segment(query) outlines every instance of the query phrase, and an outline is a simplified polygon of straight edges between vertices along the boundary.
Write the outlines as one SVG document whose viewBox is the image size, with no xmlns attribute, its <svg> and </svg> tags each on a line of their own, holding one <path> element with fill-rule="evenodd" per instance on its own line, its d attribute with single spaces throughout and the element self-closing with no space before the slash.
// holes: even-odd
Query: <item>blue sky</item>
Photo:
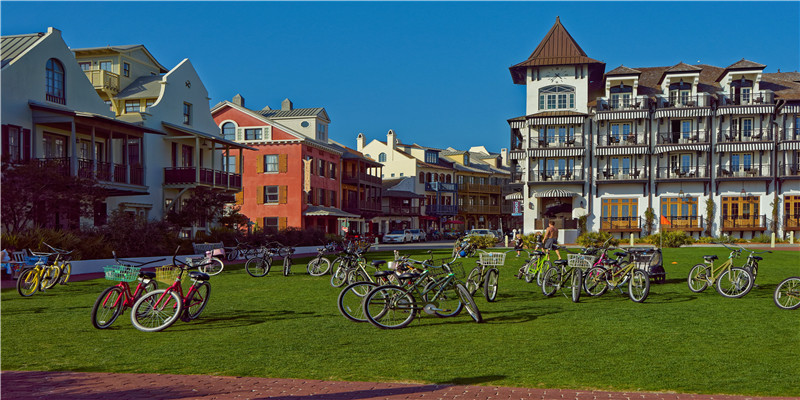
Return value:
<svg viewBox="0 0 800 400">
<path fill-rule="evenodd" d="M 362 131 L 368 139 L 384 139 L 388 129 L 394 129 L 401 141 L 436 147 L 485 145 L 494 152 L 509 145 L 508 119 L 525 114 L 525 87 L 513 84 L 508 67 L 527 59 L 558 17 L 588 55 L 606 63 L 606 72 L 622 64 L 632 67 L 650 67 L 699 62 L 724 67 L 744 58 L 767 65 L 767 72 L 798 70 L 800 63 L 800 2 L 497 2 L 171 2 L 64 2 L 44 3 L 3 1 L 0 5 L 0 31 L 5 35 L 45 31 L 49 25 L 60 29 L 67 44 L 73 48 L 143 43 L 163 66 L 171 68 L 187 57 L 199 72 L 214 104 L 241 92 L 249 108 L 276 107 L 288 96 L 296 107 L 325 107 L 331 119 L 330 138 L 355 148 L 355 136 Z"/>
</svg>

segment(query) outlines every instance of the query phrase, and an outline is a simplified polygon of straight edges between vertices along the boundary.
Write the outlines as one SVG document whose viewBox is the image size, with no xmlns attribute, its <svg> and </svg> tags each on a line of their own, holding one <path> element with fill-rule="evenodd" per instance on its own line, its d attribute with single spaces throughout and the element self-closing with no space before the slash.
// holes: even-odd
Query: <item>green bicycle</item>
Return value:
<svg viewBox="0 0 800 400">
<path fill-rule="evenodd" d="M 690 271 L 687 281 L 689 288 L 692 292 L 698 293 L 703 291 L 710 285 L 714 285 L 718 293 L 724 297 L 729 298 L 740 298 L 746 295 L 753 288 L 754 280 L 751 274 L 743 268 L 733 266 L 733 259 L 739 257 L 744 248 L 735 249 L 723 244 L 730 252 L 728 259 L 721 266 L 715 267 L 713 262 L 719 258 L 715 255 L 704 255 L 704 264 L 696 264 Z"/>
<path fill-rule="evenodd" d="M 518 278 L 523 278 L 528 284 L 536 281 L 537 285 L 541 287 L 544 273 L 552 267 L 552 266 L 549 256 L 549 252 L 545 252 L 541 250 L 538 250 L 540 244 L 537 244 L 537 249 L 531 252 L 528 252 L 529 258 L 525 260 L 525 264 L 519 269 L 519 273 L 515 276 Z"/>
</svg>

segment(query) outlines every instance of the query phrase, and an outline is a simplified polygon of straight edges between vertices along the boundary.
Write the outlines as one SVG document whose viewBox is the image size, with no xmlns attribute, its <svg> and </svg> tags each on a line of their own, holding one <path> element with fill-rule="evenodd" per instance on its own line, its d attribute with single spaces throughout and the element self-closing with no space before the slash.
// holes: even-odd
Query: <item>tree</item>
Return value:
<svg viewBox="0 0 800 400">
<path fill-rule="evenodd" d="M 31 164 L 17 165 L 4 164 L 2 168 L 2 190 L 0 194 L 2 224 L 7 232 L 18 232 L 31 225 L 45 226 L 52 225 L 52 216 L 67 213 L 76 228 L 80 216 L 88 217 L 92 215 L 94 204 L 104 198 L 103 190 L 99 187 L 94 179 L 69 176 L 59 164 Z"/>
<path fill-rule="evenodd" d="M 225 205 L 230 202 L 230 195 L 220 191 L 209 189 L 205 187 L 196 187 L 191 197 L 185 199 L 179 209 L 174 208 L 170 210 L 167 216 L 167 220 L 180 226 L 192 226 L 193 228 L 206 222 L 213 222 L 219 219 L 225 213 Z"/>
</svg>

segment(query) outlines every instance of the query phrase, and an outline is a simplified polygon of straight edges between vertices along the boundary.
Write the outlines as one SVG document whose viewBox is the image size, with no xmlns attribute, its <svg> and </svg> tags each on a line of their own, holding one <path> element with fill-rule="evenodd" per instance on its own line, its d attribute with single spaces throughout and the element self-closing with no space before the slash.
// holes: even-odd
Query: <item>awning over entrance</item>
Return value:
<svg viewBox="0 0 800 400">
<path fill-rule="evenodd" d="M 523 194 L 520 192 L 515 192 L 505 196 L 505 199 L 508 200 L 523 200 Z"/>
<path fill-rule="evenodd" d="M 350 218 L 360 218 L 360 216 L 354 214 L 348 213 L 337 208 L 320 206 L 309 206 L 303 213 L 304 216 L 324 216 Z"/>
<path fill-rule="evenodd" d="M 564 197 L 575 197 L 579 195 L 576 193 L 560 189 L 552 189 L 542 192 L 536 192 L 533 197 L 540 198 Z"/>
</svg>

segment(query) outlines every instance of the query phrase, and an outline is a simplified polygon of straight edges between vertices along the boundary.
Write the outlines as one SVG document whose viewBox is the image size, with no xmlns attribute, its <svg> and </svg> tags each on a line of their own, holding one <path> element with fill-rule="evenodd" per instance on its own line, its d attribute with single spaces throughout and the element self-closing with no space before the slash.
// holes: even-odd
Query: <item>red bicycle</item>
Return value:
<svg viewBox="0 0 800 400">
<path fill-rule="evenodd" d="M 177 259 L 178 247 L 173 258 L 173 265 L 156 268 L 156 279 L 163 282 L 174 281 L 168 288 L 149 292 L 141 297 L 135 302 L 131 316 L 132 323 L 138 329 L 145 332 L 156 332 L 168 328 L 179 318 L 185 322 L 193 321 L 200 315 L 208 303 L 210 292 L 209 275 L 198 271 L 190 271 L 188 275 L 193 282 L 184 297 L 181 283 L 184 272 L 194 267 Z"/>
<path fill-rule="evenodd" d="M 164 258 L 143 263 L 130 260 L 118 259 L 115 252 L 111 252 L 118 265 L 104 267 L 106 279 L 120 282 L 116 285 L 109 287 L 102 292 L 95 302 L 91 312 L 93 326 L 98 329 L 104 329 L 110 327 L 126 308 L 132 307 L 143 294 L 157 289 L 157 284 L 154 280 L 155 272 L 140 271 L 142 266 L 166 260 Z M 129 282 L 139 281 L 134 291 L 132 293 Z"/>
</svg>

